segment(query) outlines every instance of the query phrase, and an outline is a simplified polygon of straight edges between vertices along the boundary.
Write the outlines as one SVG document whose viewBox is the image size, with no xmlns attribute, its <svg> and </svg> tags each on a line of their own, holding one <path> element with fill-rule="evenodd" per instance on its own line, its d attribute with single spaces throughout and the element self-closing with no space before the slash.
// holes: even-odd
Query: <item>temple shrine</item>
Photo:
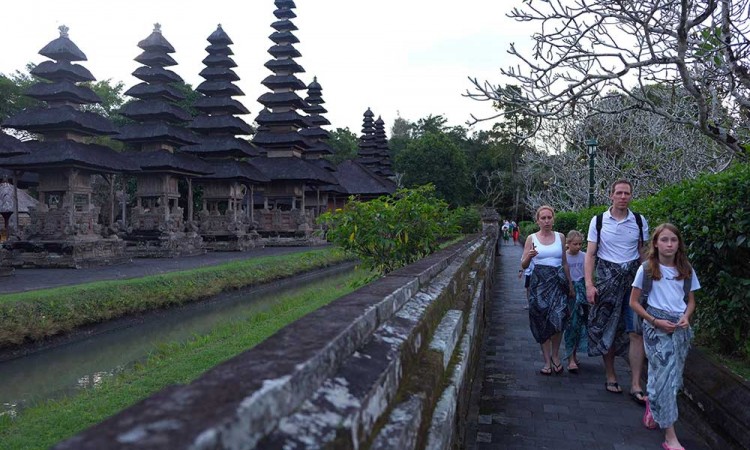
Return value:
<svg viewBox="0 0 750 450">
<path fill-rule="evenodd" d="M 68 27 L 60 26 L 60 36 L 40 50 L 39 54 L 52 59 L 41 63 L 32 70 L 30 74 L 47 81 L 33 84 L 25 94 L 42 102 L 41 106 L 27 109 L 4 121 L 2 126 L 26 131 L 35 135 L 37 139 L 23 143 L 29 154 L 3 159 L 2 166 L 17 173 L 28 171 L 38 173 L 38 187 L 39 203 L 36 209 L 29 211 L 30 224 L 17 232 L 17 236 L 3 245 L 3 264 L 15 267 L 82 267 L 127 261 L 123 241 L 102 226 L 99 206 L 92 202 L 92 176 L 137 171 L 140 167 L 106 146 L 90 143 L 91 137 L 116 135 L 115 127 L 108 119 L 94 112 L 84 111 L 82 107 L 102 101 L 89 87 L 78 83 L 96 80 L 88 70 L 75 62 L 88 60 L 85 55 L 68 37 Z"/>
</svg>

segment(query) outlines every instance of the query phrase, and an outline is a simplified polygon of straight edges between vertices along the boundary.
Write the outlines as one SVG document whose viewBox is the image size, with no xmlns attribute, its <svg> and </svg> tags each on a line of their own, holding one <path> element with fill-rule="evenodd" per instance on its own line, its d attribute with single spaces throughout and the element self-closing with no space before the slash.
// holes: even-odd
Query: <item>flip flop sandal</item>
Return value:
<svg viewBox="0 0 750 450">
<path fill-rule="evenodd" d="M 610 393 L 615 394 L 622 394 L 622 390 L 618 382 L 605 382 L 605 390 Z M 610 388 L 615 388 L 613 389 Z"/>
<path fill-rule="evenodd" d="M 662 448 L 665 450 L 685 450 L 684 447 L 672 447 L 668 445 L 666 441 L 662 443 Z"/>
<path fill-rule="evenodd" d="M 540 369 L 540 374 L 547 376 L 550 376 L 552 373 L 552 369 L 549 367 L 542 367 L 544 368 Z"/>
<path fill-rule="evenodd" d="M 552 365 L 553 365 L 554 373 L 557 375 L 562 374 L 564 370 L 562 364 L 557 364 L 553 362 Z"/>
<path fill-rule="evenodd" d="M 646 405 L 646 400 L 645 395 L 643 391 L 634 391 L 630 393 L 631 398 L 637 403 L 641 405 Z"/>
</svg>

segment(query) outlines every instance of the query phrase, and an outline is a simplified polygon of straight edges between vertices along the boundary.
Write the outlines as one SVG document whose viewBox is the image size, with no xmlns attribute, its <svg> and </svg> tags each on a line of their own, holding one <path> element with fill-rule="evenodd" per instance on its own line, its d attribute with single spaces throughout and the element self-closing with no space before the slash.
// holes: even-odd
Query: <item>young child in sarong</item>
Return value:
<svg viewBox="0 0 750 450">
<path fill-rule="evenodd" d="M 578 373 L 578 368 L 577 352 L 588 353 L 588 341 L 587 322 L 589 305 L 586 299 L 586 292 L 584 278 L 584 268 L 585 252 L 581 251 L 583 236 L 578 230 L 571 230 L 566 237 L 567 247 L 567 260 L 569 265 L 571 278 L 573 282 L 576 297 L 568 297 L 568 306 L 570 317 L 564 332 L 565 352 L 564 359 L 568 360 L 568 371 L 572 373 Z"/>
<path fill-rule="evenodd" d="M 643 320 L 643 331 L 645 351 L 648 358 L 648 377 L 646 409 L 642 422 L 649 429 L 662 428 L 666 438 L 662 445 L 663 450 L 678 450 L 683 449 L 675 433 L 674 424 L 678 419 L 677 394 L 682 385 L 684 367 L 692 334 L 690 320 L 695 309 L 694 291 L 701 287 L 696 275 L 688 260 L 684 243 L 678 229 L 674 225 L 666 223 L 657 227 L 653 233 L 647 261 L 639 268 L 634 280 L 629 305 Z M 652 288 L 647 292 L 649 274 Z M 644 293 L 645 303 L 641 301 Z"/>
</svg>

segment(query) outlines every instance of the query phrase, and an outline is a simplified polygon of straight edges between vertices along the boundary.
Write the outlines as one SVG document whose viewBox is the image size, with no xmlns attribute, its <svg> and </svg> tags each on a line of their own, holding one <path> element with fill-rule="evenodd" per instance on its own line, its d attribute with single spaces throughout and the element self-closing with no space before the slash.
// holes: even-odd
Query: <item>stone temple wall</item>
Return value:
<svg viewBox="0 0 750 450">
<path fill-rule="evenodd" d="M 491 290 L 496 233 L 474 236 L 390 274 L 294 322 L 254 348 L 214 368 L 190 384 L 170 387 L 68 440 L 57 445 L 55 449 L 152 449 L 175 448 L 205 449 L 298 448 L 443 449 L 459 447 L 485 319 L 484 306 Z"/>
</svg>

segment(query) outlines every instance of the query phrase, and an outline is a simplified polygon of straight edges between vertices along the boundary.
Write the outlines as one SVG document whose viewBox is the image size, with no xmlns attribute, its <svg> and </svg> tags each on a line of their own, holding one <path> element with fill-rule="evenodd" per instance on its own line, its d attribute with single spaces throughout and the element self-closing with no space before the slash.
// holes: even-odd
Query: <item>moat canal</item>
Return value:
<svg viewBox="0 0 750 450">
<path fill-rule="evenodd" d="M 14 415 L 24 408 L 44 400 L 57 398 L 87 388 L 99 385 L 103 379 L 114 375 L 137 362 L 142 361 L 161 344 L 186 341 L 196 335 L 206 334 L 219 325 L 245 319 L 272 306 L 280 297 L 298 294 L 308 289 L 312 289 L 343 281 L 353 270 L 353 264 L 345 264 L 292 278 L 245 290 L 220 295 L 213 299 L 149 315 L 141 322 L 134 325 L 120 328 L 82 340 L 0 363 L 0 415 Z"/>
</svg>

